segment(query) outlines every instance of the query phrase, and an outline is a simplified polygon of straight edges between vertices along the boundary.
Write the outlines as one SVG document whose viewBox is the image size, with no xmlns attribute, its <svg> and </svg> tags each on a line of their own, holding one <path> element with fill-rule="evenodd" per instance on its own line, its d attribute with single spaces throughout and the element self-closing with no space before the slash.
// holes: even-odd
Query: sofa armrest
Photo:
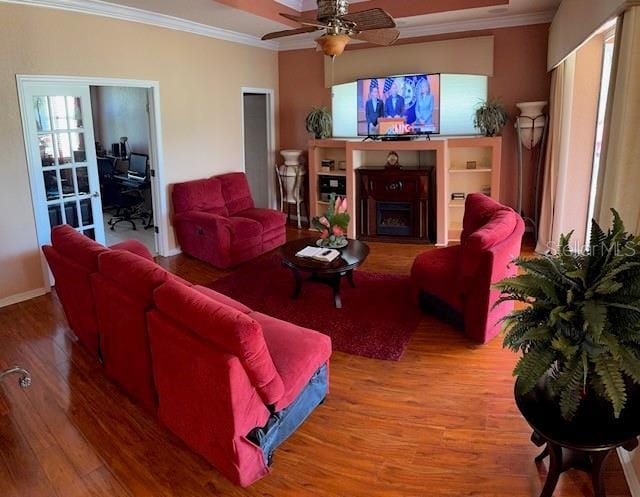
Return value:
<svg viewBox="0 0 640 497">
<path fill-rule="evenodd" d="M 230 227 L 229 219 L 223 216 L 211 213 L 199 211 L 190 211 L 174 215 L 174 223 L 180 223 L 185 222 L 200 226 L 200 227 L 209 229 L 218 230 Z"/>
<path fill-rule="evenodd" d="M 110 247 L 111 249 L 118 250 L 124 250 L 137 255 L 151 261 L 154 261 L 154 257 L 144 244 L 134 239 L 121 242 Z"/>
</svg>

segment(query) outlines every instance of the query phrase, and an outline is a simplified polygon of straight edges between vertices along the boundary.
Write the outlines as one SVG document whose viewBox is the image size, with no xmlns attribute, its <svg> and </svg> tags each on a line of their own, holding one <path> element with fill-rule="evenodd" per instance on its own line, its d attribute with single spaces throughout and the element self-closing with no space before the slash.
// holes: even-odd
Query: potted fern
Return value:
<svg viewBox="0 0 640 497">
<path fill-rule="evenodd" d="M 308 132 L 313 133 L 316 139 L 324 139 L 331 136 L 332 124 L 332 117 L 328 110 L 324 107 L 314 107 L 306 117 L 306 128 Z"/>
<path fill-rule="evenodd" d="M 474 118 L 474 127 L 480 130 L 484 136 L 490 137 L 500 135 L 500 134 L 508 119 L 508 114 L 502 102 L 498 99 L 489 99 L 480 104 L 476 110 Z"/>
<path fill-rule="evenodd" d="M 640 383 L 640 244 L 640 237 L 628 234 L 617 212 L 613 210 L 613 226 L 605 233 L 596 222 L 592 223 L 589 250 L 570 251 L 571 233 L 561 238 L 557 254 L 529 259 L 519 258 L 514 261 L 523 274 L 500 281 L 496 286 L 503 294 L 499 301 L 515 301 L 523 304 L 504 318 L 505 328 L 504 346 L 522 354 L 513 372 L 518 378 L 517 389 L 520 396 L 541 388 L 547 397 L 558 402 L 562 418 L 572 420 L 587 398 L 596 400 L 618 418 L 625 407 L 629 395 L 635 394 Z"/>
</svg>

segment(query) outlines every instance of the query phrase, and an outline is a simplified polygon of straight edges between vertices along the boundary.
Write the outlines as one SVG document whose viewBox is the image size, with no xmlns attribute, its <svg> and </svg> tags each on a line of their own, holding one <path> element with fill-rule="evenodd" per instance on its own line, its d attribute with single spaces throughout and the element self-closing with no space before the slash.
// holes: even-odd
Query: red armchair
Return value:
<svg viewBox="0 0 640 497">
<path fill-rule="evenodd" d="M 430 251 L 417 256 L 411 270 L 411 279 L 414 290 L 422 305 L 439 316 L 450 320 L 464 329 L 465 334 L 476 341 L 486 343 L 500 332 L 499 320 L 511 310 L 513 304 L 507 301 L 493 308 L 501 293 L 491 286 L 506 277 L 515 275 L 516 267 L 510 262 L 520 254 L 524 223 L 520 216 L 511 209 L 480 193 L 472 193 L 467 196 L 460 245 Z"/>
<path fill-rule="evenodd" d="M 245 173 L 231 173 L 202 180 L 198 180 L 174 185 L 172 194 L 174 209 L 173 222 L 178 242 L 184 252 L 219 268 L 225 268 L 237 265 L 282 245 L 286 240 L 285 226 L 286 216 L 277 210 L 255 208 Z"/>
<path fill-rule="evenodd" d="M 93 356 L 98 357 L 100 353 L 99 348 L 98 329 L 95 306 L 90 285 L 90 275 L 97 271 L 99 255 L 110 250 L 85 236 L 68 225 L 61 225 L 53 228 L 51 232 L 51 239 L 52 245 L 45 245 L 42 249 L 55 279 L 55 288 L 62 305 L 70 327 L 80 341 Z M 152 261 L 153 257 L 143 244 L 133 239 L 113 246 L 112 249 L 123 249 Z"/>
</svg>

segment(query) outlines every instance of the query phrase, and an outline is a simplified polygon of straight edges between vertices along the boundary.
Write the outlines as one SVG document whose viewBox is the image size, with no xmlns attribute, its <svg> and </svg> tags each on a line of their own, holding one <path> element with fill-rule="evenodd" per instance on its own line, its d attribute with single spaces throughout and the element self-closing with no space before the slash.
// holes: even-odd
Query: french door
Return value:
<svg viewBox="0 0 640 497">
<path fill-rule="evenodd" d="M 52 83 L 24 81 L 21 87 L 21 103 L 25 139 L 38 238 L 40 246 L 50 242 L 50 229 L 56 225 L 67 224 L 92 239 L 104 244 L 105 240 L 94 137 L 89 86 L 81 83 Z"/>
</svg>

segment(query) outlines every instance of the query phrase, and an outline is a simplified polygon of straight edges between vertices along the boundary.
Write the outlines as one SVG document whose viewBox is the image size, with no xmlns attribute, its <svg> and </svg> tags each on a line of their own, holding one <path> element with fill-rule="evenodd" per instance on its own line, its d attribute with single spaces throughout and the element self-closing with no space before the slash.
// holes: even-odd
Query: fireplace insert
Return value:
<svg viewBox="0 0 640 497">
<path fill-rule="evenodd" d="M 413 223 L 412 216 L 412 204 L 409 202 L 389 202 L 381 201 L 376 204 L 377 216 L 376 230 L 379 235 L 402 236 L 412 236 L 412 227 Z"/>
</svg>

